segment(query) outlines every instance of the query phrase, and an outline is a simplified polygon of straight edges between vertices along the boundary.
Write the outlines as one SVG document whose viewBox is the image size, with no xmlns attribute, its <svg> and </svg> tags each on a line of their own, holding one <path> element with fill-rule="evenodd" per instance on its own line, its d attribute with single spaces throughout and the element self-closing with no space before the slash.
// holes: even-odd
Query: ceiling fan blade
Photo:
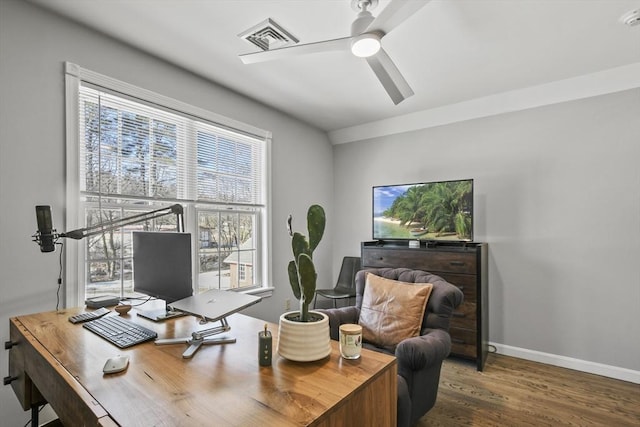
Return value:
<svg viewBox="0 0 640 427">
<path fill-rule="evenodd" d="M 372 22 L 364 32 L 377 31 L 381 31 L 386 35 L 432 0 L 392 0 L 378 15 Z"/>
<path fill-rule="evenodd" d="M 253 53 L 238 55 L 244 64 L 248 64 L 273 60 L 307 54 L 343 50 L 349 50 L 351 43 L 351 37 L 342 38 L 293 46 Z"/>
<path fill-rule="evenodd" d="M 414 94 L 411 88 L 391 59 L 383 49 L 380 49 L 376 55 L 366 58 L 369 65 L 372 69 L 391 98 L 395 105 Z"/>
</svg>

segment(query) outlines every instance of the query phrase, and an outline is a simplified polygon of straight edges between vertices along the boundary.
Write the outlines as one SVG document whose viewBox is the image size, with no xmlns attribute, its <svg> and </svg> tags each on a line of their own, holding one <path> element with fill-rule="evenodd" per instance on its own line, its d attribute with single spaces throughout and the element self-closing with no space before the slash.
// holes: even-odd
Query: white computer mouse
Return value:
<svg viewBox="0 0 640 427">
<path fill-rule="evenodd" d="M 119 372 L 123 371 L 128 368 L 129 360 L 129 356 L 123 355 L 117 355 L 119 356 L 112 357 L 107 360 L 103 368 L 103 372 L 106 374 L 110 374 Z"/>
</svg>

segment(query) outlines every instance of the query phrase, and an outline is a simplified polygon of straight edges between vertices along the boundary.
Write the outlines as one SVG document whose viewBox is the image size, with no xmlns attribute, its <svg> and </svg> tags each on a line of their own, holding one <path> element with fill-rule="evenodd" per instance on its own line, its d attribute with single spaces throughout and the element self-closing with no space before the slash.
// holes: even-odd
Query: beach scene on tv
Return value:
<svg viewBox="0 0 640 427">
<path fill-rule="evenodd" d="M 473 240 L 472 220 L 473 208 L 473 180 L 463 180 L 417 184 L 373 187 L 373 239 L 409 239 L 428 240 L 469 241 Z"/>
</svg>

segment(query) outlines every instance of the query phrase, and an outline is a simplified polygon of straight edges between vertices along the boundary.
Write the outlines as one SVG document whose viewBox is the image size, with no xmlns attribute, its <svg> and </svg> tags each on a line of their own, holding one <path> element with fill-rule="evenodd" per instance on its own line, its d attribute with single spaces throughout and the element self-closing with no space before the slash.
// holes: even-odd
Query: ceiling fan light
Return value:
<svg viewBox="0 0 640 427">
<path fill-rule="evenodd" d="M 354 55 L 358 57 L 369 57 L 375 55 L 380 49 L 381 45 L 380 38 L 377 34 L 373 33 L 369 33 L 367 34 L 363 34 L 354 38 L 351 45 L 351 50 Z"/>
</svg>

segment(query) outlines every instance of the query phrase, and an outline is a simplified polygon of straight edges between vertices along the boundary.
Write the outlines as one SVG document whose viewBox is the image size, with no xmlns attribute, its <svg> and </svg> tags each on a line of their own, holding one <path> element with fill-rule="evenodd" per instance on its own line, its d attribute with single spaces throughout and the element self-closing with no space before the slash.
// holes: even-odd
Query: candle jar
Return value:
<svg viewBox="0 0 640 427">
<path fill-rule="evenodd" d="M 362 326 L 355 324 L 344 324 L 339 326 L 340 351 L 343 358 L 348 359 L 357 359 L 361 356 L 362 342 Z"/>
</svg>

